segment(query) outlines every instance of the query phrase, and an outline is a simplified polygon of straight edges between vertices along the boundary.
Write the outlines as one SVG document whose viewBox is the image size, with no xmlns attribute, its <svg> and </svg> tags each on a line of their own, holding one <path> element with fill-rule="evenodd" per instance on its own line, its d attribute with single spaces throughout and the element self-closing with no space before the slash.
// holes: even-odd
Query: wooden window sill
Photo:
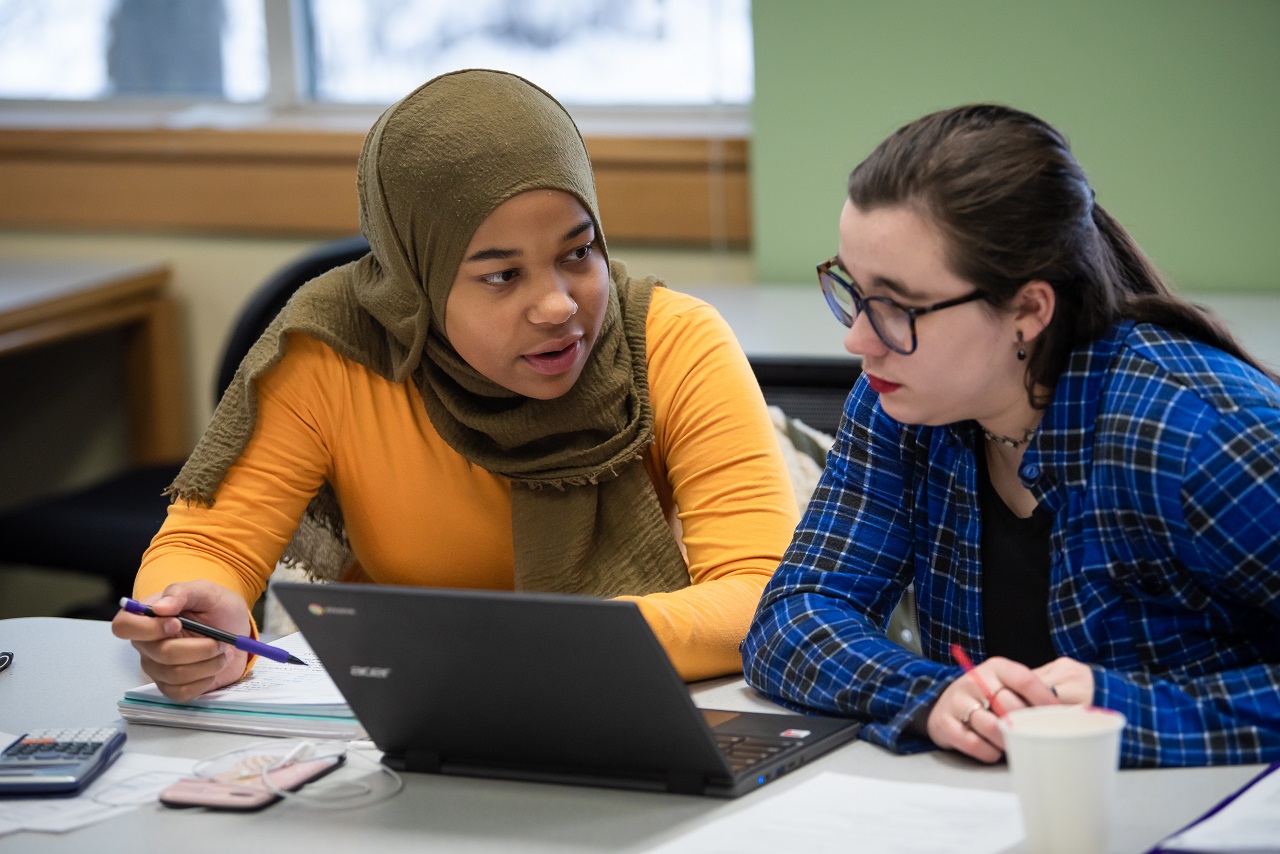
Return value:
<svg viewBox="0 0 1280 854">
<path fill-rule="evenodd" d="M 354 233 L 358 228 L 355 170 L 364 132 L 299 128 L 236 129 L 42 128 L 2 127 L 0 135 L 0 229 L 191 233 L 257 236 L 327 236 Z M 590 136 L 586 142 L 593 161 L 605 231 L 611 241 L 666 246 L 748 245 L 751 237 L 747 139 L 743 138 Z"/>
</svg>

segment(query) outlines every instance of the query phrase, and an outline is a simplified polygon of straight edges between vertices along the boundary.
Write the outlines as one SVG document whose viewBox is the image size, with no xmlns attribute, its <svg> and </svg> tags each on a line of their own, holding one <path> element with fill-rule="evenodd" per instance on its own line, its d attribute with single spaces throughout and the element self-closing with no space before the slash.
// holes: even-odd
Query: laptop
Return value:
<svg viewBox="0 0 1280 854">
<path fill-rule="evenodd" d="M 735 797 L 755 789 L 856 737 L 859 721 L 792 714 L 699 709 L 635 604 L 583 596 L 352 584 L 279 583 L 272 588 L 390 766 L 399 770 Z"/>
</svg>

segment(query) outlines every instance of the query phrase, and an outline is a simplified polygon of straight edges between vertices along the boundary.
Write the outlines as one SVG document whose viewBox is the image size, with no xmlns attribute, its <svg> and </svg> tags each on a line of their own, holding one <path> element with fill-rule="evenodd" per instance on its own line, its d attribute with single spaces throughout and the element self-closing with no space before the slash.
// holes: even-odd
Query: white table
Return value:
<svg viewBox="0 0 1280 854">
<path fill-rule="evenodd" d="M 172 810 L 155 805 L 64 835 L 26 833 L 0 838 L 0 851 L 109 853 L 171 850 L 191 854 L 199 852 L 382 851 L 641 851 L 780 792 L 821 771 L 836 771 L 889 780 L 932 783 L 1004 791 L 1012 790 L 1006 767 L 986 767 L 942 751 L 902 758 L 859 740 L 756 792 L 733 801 L 685 796 L 415 774 L 406 775 L 406 788 L 391 800 L 364 809 L 324 811 L 284 802 L 259 813 L 227 814 Z M 96 725 L 118 721 L 115 703 L 125 690 L 146 682 L 130 645 L 111 636 L 108 623 L 54 618 L 0 619 L 0 649 L 15 652 L 14 664 L 0 675 L 0 730 L 16 734 L 38 727 Z M 1201 813 L 1256 774 L 1261 765 L 1212 768 L 1124 771 L 1119 776 L 1115 852 L 1140 852 Z M 255 740 L 251 737 L 131 724 L 126 750 L 199 759 Z M 750 691 L 740 679 L 719 679 L 692 687 L 697 703 L 707 707 L 779 710 Z"/>
</svg>

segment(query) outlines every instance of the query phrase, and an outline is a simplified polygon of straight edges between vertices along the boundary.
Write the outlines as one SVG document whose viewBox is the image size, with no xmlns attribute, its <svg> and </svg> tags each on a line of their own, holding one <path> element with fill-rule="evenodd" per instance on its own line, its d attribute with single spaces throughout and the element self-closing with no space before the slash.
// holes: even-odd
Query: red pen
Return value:
<svg viewBox="0 0 1280 854">
<path fill-rule="evenodd" d="M 1006 713 L 994 695 L 990 691 L 985 683 L 975 669 L 973 662 L 963 648 L 957 643 L 952 643 L 951 651 L 956 661 L 973 680 L 984 696 L 990 707 L 999 717 L 1004 718 Z"/>
</svg>

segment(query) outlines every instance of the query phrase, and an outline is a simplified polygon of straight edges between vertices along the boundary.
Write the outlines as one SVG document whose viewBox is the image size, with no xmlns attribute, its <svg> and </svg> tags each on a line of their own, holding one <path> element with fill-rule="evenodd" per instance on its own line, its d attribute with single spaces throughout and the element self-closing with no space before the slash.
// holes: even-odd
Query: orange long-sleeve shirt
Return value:
<svg viewBox="0 0 1280 854">
<path fill-rule="evenodd" d="M 258 412 L 254 435 L 220 487 L 213 508 L 175 503 L 144 557 L 134 590 L 141 598 L 180 580 L 209 579 L 238 592 L 249 606 L 257 600 L 311 497 L 326 478 L 336 491 L 357 564 L 345 579 L 404 585 L 507 589 L 513 588 L 510 482 L 473 465 L 447 445 L 431 425 L 413 381 L 392 383 L 303 334 L 290 336 L 283 360 L 258 381 Z M 798 520 L 793 490 L 761 394 L 739 345 L 715 309 L 691 297 L 662 288 L 655 290 L 647 320 L 647 361 L 656 437 L 643 462 L 689 562 L 690 588 L 635 599 L 682 677 L 692 680 L 740 671 L 739 648 L 764 585 L 777 565 Z"/>
</svg>

